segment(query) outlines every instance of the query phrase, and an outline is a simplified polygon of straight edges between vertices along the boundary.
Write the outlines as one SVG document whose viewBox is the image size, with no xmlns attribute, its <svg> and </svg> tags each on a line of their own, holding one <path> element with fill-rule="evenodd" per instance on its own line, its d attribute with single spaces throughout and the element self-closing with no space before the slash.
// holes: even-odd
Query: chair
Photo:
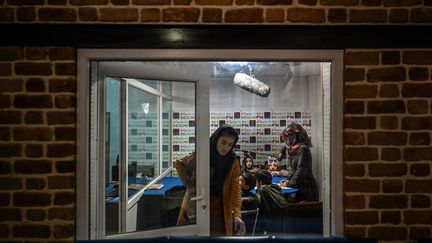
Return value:
<svg viewBox="0 0 432 243">
<path fill-rule="evenodd" d="M 258 220 L 259 208 L 255 208 L 257 209 L 247 210 L 242 210 L 241 213 L 243 219 L 245 215 L 246 216 L 255 215 L 254 221 L 253 224 L 252 236 L 254 236 L 256 228 L 257 220 Z"/>
</svg>

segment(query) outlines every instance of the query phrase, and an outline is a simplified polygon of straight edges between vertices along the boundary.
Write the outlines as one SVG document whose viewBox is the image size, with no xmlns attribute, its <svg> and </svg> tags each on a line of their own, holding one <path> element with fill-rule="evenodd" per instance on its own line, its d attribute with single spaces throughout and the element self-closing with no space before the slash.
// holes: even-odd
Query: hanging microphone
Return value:
<svg viewBox="0 0 432 243">
<path fill-rule="evenodd" d="M 246 74 L 242 73 L 236 73 L 234 77 L 233 82 L 240 87 L 248 91 L 256 94 L 262 97 L 266 97 L 269 95 L 270 91 L 270 87 L 266 84 Z"/>
</svg>

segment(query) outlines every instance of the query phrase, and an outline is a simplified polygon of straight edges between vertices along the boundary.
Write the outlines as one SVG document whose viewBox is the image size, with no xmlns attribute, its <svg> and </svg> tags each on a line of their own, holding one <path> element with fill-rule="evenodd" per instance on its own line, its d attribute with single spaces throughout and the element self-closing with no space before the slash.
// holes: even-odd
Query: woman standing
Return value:
<svg viewBox="0 0 432 243">
<path fill-rule="evenodd" d="M 240 161 L 233 149 L 238 140 L 238 135 L 234 129 L 228 125 L 223 125 L 214 132 L 210 138 L 210 232 L 211 236 L 228 236 L 232 235 L 235 228 L 237 231 L 237 235 L 243 235 L 245 232 L 245 225 L 241 217 L 241 198 L 239 181 L 240 169 Z M 174 165 L 180 178 L 187 189 L 183 204 L 188 203 L 187 208 L 194 207 L 194 204 L 189 202 L 189 194 L 195 190 L 195 153 L 192 154 L 175 162 Z M 181 210 L 179 217 L 178 223 L 180 226 L 186 217 L 187 219 L 189 210 Z"/>
<path fill-rule="evenodd" d="M 302 126 L 296 123 L 291 123 L 281 134 L 285 146 L 281 152 L 280 160 L 287 158 L 289 166 L 291 166 L 292 174 L 288 176 L 288 180 L 281 181 L 281 185 L 286 186 L 295 187 L 299 189 L 295 198 L 297 202 L 306 201 L 318 201 L 319 199 L 318 187 L 312 172 L 312 158 L 310 148 L 312 145 L 310 139 L 305 130 Z"/>
</svg>

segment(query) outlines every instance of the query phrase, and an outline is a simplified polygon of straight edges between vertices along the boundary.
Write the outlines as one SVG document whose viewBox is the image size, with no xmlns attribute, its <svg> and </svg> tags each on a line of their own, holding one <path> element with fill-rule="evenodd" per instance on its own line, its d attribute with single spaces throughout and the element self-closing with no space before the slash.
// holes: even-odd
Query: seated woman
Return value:
<svg viewBox="0 0 432 243">
<path fill-rule="evenodd" d="M 245 153 L 242 162 L 242 171 L 244 172 L 248 172 L 252 174 L 255 174 L 259 169 L 256 167 L 255 167 L 253 159 L 251 155 L 247 153 Z"/>
<path fill-rule="evenodd" d="M 248 172 L 244 172 L 240 175 L 239 180 L 241 191 L 241 197 L 242 205 L 241 209 L 244 210 L 249 210 L 256 209 L 258 206 L 258 201 L 257 197 L 254 193 L 250 192 L 255 188 L 256 184 L 256 180 L 253 174 Z"/>
<path fill-rule="evenodd" d="M 274 176 L 283 177 L 287 177 L 289 174 L 288 170 L 282 168 L 279 162 L 275 156 L 269 156 L 268 158 L 267 165 L 267 169 L 273 177 Z"/>
</svg>

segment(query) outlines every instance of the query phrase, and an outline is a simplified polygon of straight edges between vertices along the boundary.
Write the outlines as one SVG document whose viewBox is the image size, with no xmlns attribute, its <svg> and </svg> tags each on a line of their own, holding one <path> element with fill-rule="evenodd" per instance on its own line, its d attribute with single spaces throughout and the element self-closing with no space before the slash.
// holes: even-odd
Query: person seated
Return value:
<svg viewBox="0 0 432 243">
<path fill-rule="evenodd" d="M 289 173 L 288 174 L 288 170 L 282 168 L 280 164 L 280 163 L 275 156 L 269 156 L 268 158 L 267 165 L 267 169 L 273 177 L 274 176 L 283 177 L 287 177 Z"/>
<path fill-rule="evenodd" d="M 258 228 L 257 232 L 265 235 L 272 233 L 282 233 L 282 220 L 283 210 L 287 204 L 286 202 L 280 186 L 272 183 L 272 176 L 268 170 L 262 170 L 254 174 L 257 182 L 257 196 L 260 210 L 258 222 Z"/>
<path fill-rule="evenodd" d="M 252 173 L 250 174 L 255 174 L 259 169 L 256 167 L 255 167 L 253 159 L 251 155 L 247 153 L 246 153 L 243 158 L 242 163 L 242 171 Z"/>
<path fill-rule="evenodd" d="M 256 184 L 256 180 L 253 174 L 248 172 L 244 172 L 240 175 L 239 180 L 241 191 L 241 197 L 242 205 L 241 209 L 244 210 L 252 210 L 257 208 L 258 206 L 258 199 L 255 193 L 250 192 L 255 188 Z"/>
</svg>

